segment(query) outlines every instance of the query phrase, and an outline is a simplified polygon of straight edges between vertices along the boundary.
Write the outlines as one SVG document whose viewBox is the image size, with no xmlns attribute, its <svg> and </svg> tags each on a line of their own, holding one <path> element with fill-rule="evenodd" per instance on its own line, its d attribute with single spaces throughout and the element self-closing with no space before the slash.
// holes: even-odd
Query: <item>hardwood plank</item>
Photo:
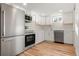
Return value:
<svg viewBox="0 0 79 59">
<path fill-rule="evenodd" d="M 75 50 L 73 46 L 74 45 L 64 44 L 57 43 L 49 42 L 43 42 L 39 44 L 38 44 L 31 48 L 27 50 L 20 54 L 18 55 L 21 56 L 75 56 Z"/>
</svg>

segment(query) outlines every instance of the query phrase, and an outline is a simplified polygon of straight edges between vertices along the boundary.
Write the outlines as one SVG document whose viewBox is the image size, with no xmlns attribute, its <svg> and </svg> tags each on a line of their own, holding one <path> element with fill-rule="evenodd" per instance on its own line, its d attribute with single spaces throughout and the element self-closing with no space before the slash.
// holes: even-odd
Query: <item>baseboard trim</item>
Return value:
<svg viewBox="0 0 79 59">
<path fill-rule="evenodd" d="M 45 40 L 38 43 L 35 43 L 35 45 L 37 45 L 43 42 L 45 42 Z"/>
<path fill-rule="evenodd" d="M 54 41 L 54 43 L 59 43 L 64 44 L 64 42 L 60 42 Z"/>
</svg>

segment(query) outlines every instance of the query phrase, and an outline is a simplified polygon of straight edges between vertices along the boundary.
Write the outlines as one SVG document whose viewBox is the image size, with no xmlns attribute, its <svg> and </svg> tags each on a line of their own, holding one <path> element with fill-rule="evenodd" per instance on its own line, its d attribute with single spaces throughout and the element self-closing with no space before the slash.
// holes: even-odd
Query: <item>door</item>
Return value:
<svg viewBox="0 0 79 59">
<path fill-rule="evenodd" d="M 64 43 L 64 31 L 62 30 L 55 30 L 54 32 L 54 36 L 55 42 L 59 42 Z"/>
<path fill-rule="evenodd" d="M 1 27 L 2 25 L 1 29 L 2 27 L 1 33 L 2 31 L 2 36 L 11 36 L 24 34 L 24 11 L 21 10 L 13 7 L 9 5 L 5 4 L 2 4 L 1 9 L 1 15 L 2 13 L 1 18 L 2 18 L 1 21 Z"/>
</svg>

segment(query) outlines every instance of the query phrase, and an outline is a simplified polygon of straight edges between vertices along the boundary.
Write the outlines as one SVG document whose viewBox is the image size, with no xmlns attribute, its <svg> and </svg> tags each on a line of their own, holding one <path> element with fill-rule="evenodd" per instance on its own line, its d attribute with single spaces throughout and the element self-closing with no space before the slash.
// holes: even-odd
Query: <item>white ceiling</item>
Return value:
<svg viewBox="0 0 79 59">
<path fill-rule="evenodd" d="M 23 3 L 14 3 L 14 4 L 26 9 L 27 10 L 35 11 L 41 13 L 51 14 L 59 11 L 59 10 L 63 10 L 63 12 L 70 12 L 74 10 L 74 3 L 27 3 L 27 5 L 23 5 Z"/>
<path fill-rule="evenodd" d="M 63 12 L 70 12 L 74 10 L 74 3 L 28 3 L 27 5 L 27 9 L 30 10 L 31 10 L 42 13 L 49 13 L 47 14 L 58 12 L 59 10 L 63 10 Z"/>
<path fill-rule="evenodd" d="M 26 9 L 26 7 L 27 5 L 24 6 L 23 3 L 7 3 L 10 5 L 17 6 L 21 8 Z"/>
</svg>

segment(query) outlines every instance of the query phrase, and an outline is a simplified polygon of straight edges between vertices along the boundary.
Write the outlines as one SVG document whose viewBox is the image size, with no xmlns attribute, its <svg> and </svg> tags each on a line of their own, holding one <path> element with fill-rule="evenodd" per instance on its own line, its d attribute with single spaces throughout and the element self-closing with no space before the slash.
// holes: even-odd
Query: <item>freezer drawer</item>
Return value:
<svg viewBox="0 0 79 59">
<path fill-rule="evenodd" d="M 4 38 L 1 39 L 1 55 L 4 56 L 14 56 L 22 52 L 23 51 L 25 47 L 24 48 L 25 44 L 25 38 L 24 40 L 25 36 L 18 36 L 16 37 Z"/>
<path fill-rule="evenodd" d="M 1 41 L 1 56 L 12 56 L 16 55 L 15 50 L 16 52 L 15 47 L 15 38 L 2 38 Z"/>
<path fill-rule="evenodd" d="M 64 43 L 64 30 L 55 30 L 54 33 L 54 38 L 55 42 L 59 42 Z"/>
</svg>

